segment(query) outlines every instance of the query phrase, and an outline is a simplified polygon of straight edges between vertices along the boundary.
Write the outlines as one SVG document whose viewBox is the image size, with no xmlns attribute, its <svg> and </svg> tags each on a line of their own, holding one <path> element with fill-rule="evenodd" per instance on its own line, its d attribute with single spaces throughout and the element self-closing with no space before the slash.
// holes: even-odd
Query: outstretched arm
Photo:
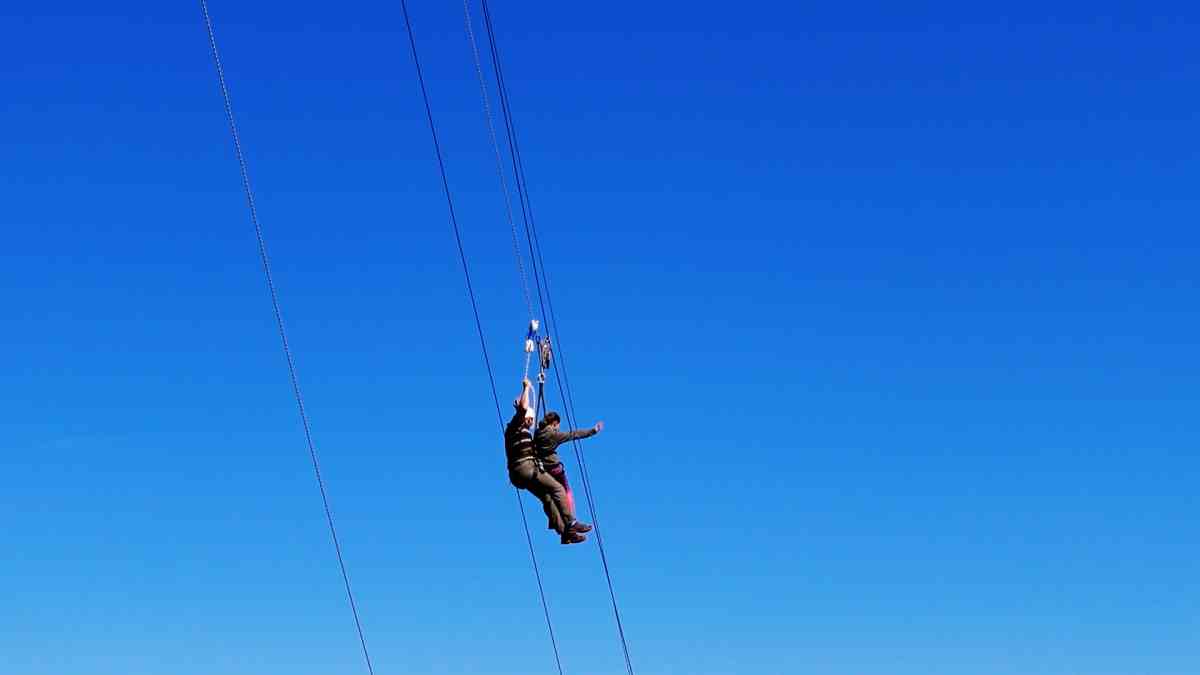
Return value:
<svg viewBox="0 0 1200 675">
<path fill-rule="evenodd" d="M 596 423 L 592 428 L 580 430 L 574 430 L 561 434 L 561 438 L 560 443 L 572 440 L 588 438 L 600 432 L 603 428 L 603 421 Z"/>
</svg>

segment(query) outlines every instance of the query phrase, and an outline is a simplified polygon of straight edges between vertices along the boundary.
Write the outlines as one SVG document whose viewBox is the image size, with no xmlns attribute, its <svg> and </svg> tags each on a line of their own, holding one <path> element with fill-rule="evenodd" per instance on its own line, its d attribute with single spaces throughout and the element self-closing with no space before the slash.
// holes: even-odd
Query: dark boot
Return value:
<svg viewBox="0 0 1200 675">
<path fill-rule="evenodd" d="M 561 536 L 561 543 L 564 545 L 576 544 L 585 542 L 588 538 L 584 535 L 571 530 L 569 530 Z"/>
<path fill-rule="evenodd" d="M 593 527 L 589 524 L 582 521 L 577 520 L 572 524 L 571 529 L 578 533 L 586 533 L 592 531 Z"/>
</svg>

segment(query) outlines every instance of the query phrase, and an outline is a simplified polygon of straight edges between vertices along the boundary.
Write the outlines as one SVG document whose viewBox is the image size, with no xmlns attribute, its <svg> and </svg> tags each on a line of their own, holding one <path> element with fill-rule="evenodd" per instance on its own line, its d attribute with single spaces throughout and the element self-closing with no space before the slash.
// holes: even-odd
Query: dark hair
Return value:
<svg viewBox="0 0 1200 675">
<path fill-rule="evenodd" d="M 543 428 L 550 425 L 555 424 L 560 422 L 560 416 L 555 411 L 551 411 L 546 413 L 546 414 L 539 424 L 539 428 Z"/>
</svg>

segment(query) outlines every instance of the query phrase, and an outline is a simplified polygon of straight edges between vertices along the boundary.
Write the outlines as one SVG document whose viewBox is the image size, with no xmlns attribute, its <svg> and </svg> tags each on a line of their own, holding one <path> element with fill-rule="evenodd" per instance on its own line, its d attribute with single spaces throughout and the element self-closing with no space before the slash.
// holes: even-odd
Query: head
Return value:
<svg viewBox="0 0 1200 675">
<path fill-rule="evenodd" d="M 523 417 L 521 424 L 521 428 L 526 430 L 532 428 L 534 421 L 534 412 L 528 409 Z"/>
<path fill-rule="evenodd" d="M 546 413 L 539 426 L 545 428 L 558 429 L 561 420 L 559 414 L 553 411 L 551 411 Z"/>
</svg>

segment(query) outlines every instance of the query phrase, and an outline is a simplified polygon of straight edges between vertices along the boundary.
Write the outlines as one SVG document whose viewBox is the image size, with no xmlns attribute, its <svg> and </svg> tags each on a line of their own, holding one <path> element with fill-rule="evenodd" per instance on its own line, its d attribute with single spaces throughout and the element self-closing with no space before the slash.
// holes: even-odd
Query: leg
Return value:
<svg viewBox="0 0 1200 675">
<path fill-rule="evenodd" d="M 565 521 L 560 506 L 563 502 L 555 498 L 553 491 L 542 478 L 547 475 L 539 472 L 532 464 L 526 464 L 510 471 L 510 480 L 514 486 L 532 493 L 542 503 L 550 528 L 562 535 L 571 521 Z"/>
<path fill-rule="evenodd" d="M 543 493 L 539 497 L 548 520 L 548 527 L 556 532 L 562 534 L 564 525 L 560 511 L 552 498 L 547 494 Z"/>
<path fill-rule="evenodd" d="M 575 501 L 573 496 L 573 492 L 569 484 L 564 465 L 560 463 L 546 469 L 547 471 L 564 489 L 566 494 L 566 501 L 571 514 L 574 516 L 576 512 L 575 507 Z"/>
<path fill-rule="evenodd" d="M 564 465 L 560 463 L 546 469 L 547 471 L 564 488 L 566 495 L 566 501 L 571 514 L 574 519 L 576 513 L 573 492 L 570 487 Z M 576 519 L 575 522 L 575 530 L 578 532 L 589 532 L 593 527 Z"/>
<path fill-rule="evenodd" d="M 555 530 L 565 537 L 568 533 L 575 519 L 567 499 L 565 488 L 551 475 L 545 472 L 540 472 L 533 477 L 540 497 L 543 494 L 561 516 L 561 525 Z M 551 507 L 546 506 L 548 515 Z"/>
</svg>

